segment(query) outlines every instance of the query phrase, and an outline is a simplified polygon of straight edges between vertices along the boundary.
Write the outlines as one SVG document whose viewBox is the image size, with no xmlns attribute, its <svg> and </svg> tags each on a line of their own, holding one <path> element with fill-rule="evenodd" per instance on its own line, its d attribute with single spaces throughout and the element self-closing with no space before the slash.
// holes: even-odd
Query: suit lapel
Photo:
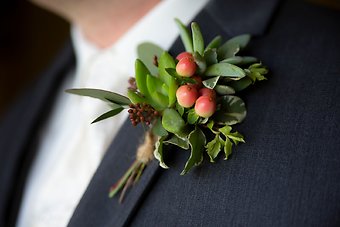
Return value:
<svg viewBox="0 0 340 227">
<path fill-rule="evenodd" d="M 56 62 L 47 71 L 43 73 L 38 83 L 25 94 L 22 100 L 12 109 L 3 125 L 1 125 L 1 134 L 0 147 L 6 150 L 6 157 L 2 157 L 1 161 L 1 165 L 5 171 L 1 172 L 0 178 L 2 191 L 1 196 L 1 215 L 5 215 L 0 219 L 5 221 L 6 225 L 10 226 L 14 225 L 21 201 L 23 190 L 30 167 L 35 156 L 36 147 L 39 137 L 39 130 L 44 123 L 47 117 L 52 105 L 59 86 L 64 77 L 74 64 L 74 57 L 72 48 L 69 41 L 58 57 Z"/>
<path fill-rule="evenodd" d="M 145 170 L 138 184 L 128 191 L 123 204 L 119 204 L 117 198 L 109 199 L 107 196 L 109 187 L 122 176 L 135 159 L 135 154 L 137 146 L 143 132 L 140 128 L 133 128 L 127 120 L 108 150 L 101 164 L 90 183 L 71 220 L 68 226 L 123 226 L 127 225 L 149 190 L 147 189 L 155 182 L 162 171 L 155 160 L 150 163 Z M 242 14 L 247 16 L 241 16 L 232 10 L 241 10 L 242 3 L 237 2 L 228 4 L 224 1 L 211 1 L 197 16 L 194 20 L 198 22 L 202 27 L 202 31 L 206 40 L 210 40 L 216 35 L 223 34 L 224 38 L 243 33 L 249 33 L 257 35 L 261 35 L 265 31 L 271 16 L 277 5 L 278 1 L 268 1 L 261 4 L 252 0 L 247 8 L 242 10 Z M 183 50 L 181 43 L 178 38 L 169 51 L 175 55 Z M 222 16 L 227 12 L 232 13 L 226 18 Z M 172 156 L 176 153 L 172 151 Z M 260 27 L 256 27 L 258 23 Z"/>
</svg>

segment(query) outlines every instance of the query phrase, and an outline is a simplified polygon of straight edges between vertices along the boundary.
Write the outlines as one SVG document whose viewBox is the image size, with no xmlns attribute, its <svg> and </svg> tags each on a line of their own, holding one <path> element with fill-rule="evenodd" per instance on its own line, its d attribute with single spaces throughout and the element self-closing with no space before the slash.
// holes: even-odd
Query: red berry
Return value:
<svg viewBox="0 0 340 227">
<path fill-rule="evenodd" d="M 182 85 L 177 89 L 176 94 L 177 100 L 179 104 L 183 107 L 188 108 L 194 105 L 194 104 L 198 97 L 198 93 L 197 89 L 189 85 Z"/>
<path fill-rule="evenodd" d="M 195 83 L 187 83 L 190 85 L 194 87 L 198 90 L 201 88 L 202 88 L 203 84 L 202 83 L 202 78 L 200 76 L 196 75 L 194 76 L 192 76 L 191 79 L 193 79 L 197 82 Z"/>
<path fill-rule="evenodd" d="M 183 58 L 177 63 L 176 67 L 176 71 L 178 75 L 185 77 L 190 77 L 194 75 L 196 71 L 197 66 L 193 58 L 190 58 L 186 57 L 188 58 Z"/>
<path fill-rule="evenodd" d="M 183 52 L 181 53 L 179 55 L 178 54 L 176 58 L 179 62 L 182 58 L 188 58 L 186 57 L 193 58 L 192 54 L 189 52 Z"/>
<path fill-rule="evenodd" d="M 215 100 L 210 97 L 206 96 L 202 96 L 198 98 L 195 105 L 195 112 L 200 116 L 206 118 L 212 116 L 216 110 L 216 104 Z"/>
<path fill-rule="evenodd" d="M 217 98 L 216 97 L 216 92 L 212 89 L 211 89 L 204 87 L 205 88 L 201 88 L 199 91 L 199 95 L 202 96 L 207 96 L 212 98 L 213 99 Z"/>
</svg>

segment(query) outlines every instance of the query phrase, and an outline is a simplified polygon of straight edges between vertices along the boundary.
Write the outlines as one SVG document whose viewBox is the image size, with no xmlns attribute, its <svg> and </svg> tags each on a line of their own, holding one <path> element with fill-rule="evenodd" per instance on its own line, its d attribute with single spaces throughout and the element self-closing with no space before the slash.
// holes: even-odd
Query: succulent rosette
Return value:
<svg viewBox="0 0 340 227">
<path fill-rule="evenodd" d="M 127 187 L 138 180 L 145 166 L 152 158 L 150 154 L 159 161 L 160 166 L 167 169 L 168 167 L 163 157 L 164 146 L 171 144 L 190 151 L 190 155 L 181 174 L 185 174 L 194 166 L 201 165 L 206 151 L 212 163 L 222 151 L 226 160 L 231 155 L 233 145 L 245 142 L 243 136 L 238 132 L 233 130 L 232 126 L 242 122 L 246 116 L 246 107 L 244 101 L 236 94 L 258 81 L 265 80 L 268 71 L 257 58 L 249 56 L 241 56 L 240 51 L 245 48 L 250 40 L 250 35 L 246 34 L 237 36 L 222 43 L 222 37 L 217 36 L 206 45 L 199 27 L 196 22 L 191 23 L 191 31 L 178 20 L 176 19 L 180 32 L 185 51 L 174 57 L 159 47 L 151 43 L 140 44 L 138 48 L 138 58 L 135 63 L 135 77 L 129 80 L 130 86 L 126 97 L 113 92 L 94 89 L 72 89 L 67 92 L 97 98 L 109 103 L 112 109 L 97 118 L 94 122 L 112 117 L 127 108 L 132 125 L 144 124 L 149 127 L 141 151 L 137 152 L 137 159 L 123 177 L 110 189 L 110 197 L 122 189 L 122 199 Z"/>
</svg>

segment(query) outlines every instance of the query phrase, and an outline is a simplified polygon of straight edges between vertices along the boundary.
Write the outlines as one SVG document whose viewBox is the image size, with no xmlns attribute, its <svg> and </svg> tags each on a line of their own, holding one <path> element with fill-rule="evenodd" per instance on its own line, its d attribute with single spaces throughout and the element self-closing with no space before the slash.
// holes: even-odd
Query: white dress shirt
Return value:
<svg viewBox="0 0 340 227">
<path fill-rule="evenodd" d="M 170 47 L 179 33 L 174 21 L 175 16 L 188 24 L 209 0 L 164 0 L 155 7 L 115 43 L 111 47 L 104 49 L 99 49 L 84 38 L 80 30 L 74 26 L 71 33 L 77 60 L 76 70 L 69 75 L 65 81 L 59 94 L 48 122 L 40 133 L 40 145 L 32 168 L 30 172 L 27 185 L 25 189 L 17 223 L 17 227 L 55 227 L 66 226 L 74 210 L 99 164 L 106 150 L 122 124 L 127 117 L 127 111 L 123 112 L 113 118 L 91 125 L 91 121 L 110 109 L 107 105 L 99 100 L 67 94 L 62 91 L 68 88 L 94 88 L 105 89 L 125 94 L 128 86 L 128 78 L 134 75 L 134 62 L 136 58 L 136 48 L 139 43 L 146 41 L 154 42 L 166 50 Z"/>
</svg>

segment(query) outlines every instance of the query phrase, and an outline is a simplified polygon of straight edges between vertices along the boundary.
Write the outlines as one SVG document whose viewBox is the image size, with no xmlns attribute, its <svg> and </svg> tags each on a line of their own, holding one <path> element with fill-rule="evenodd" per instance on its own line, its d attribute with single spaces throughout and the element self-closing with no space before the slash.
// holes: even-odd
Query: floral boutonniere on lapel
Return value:
<svg viewBox="0 0 340 227">
<path fill-rule="evenodd" d="M 122 201 L 127 188 L 138 181 L 144 169 L 150 161 L 156 158 L 162 168 L 169 169 L 163 157 L 164 146 L 171 144 L 190 151 L 190 155 L 181 174 L 185 174 L 193 167 L 201 164 L 205 153 L 210 157 L 212 163 L 222 151 L 226 160 L 231 155 L 233 146 L 245 142 L 243 136 L 238 132 L 233 130 L 232 126 L 243 121 L 246 116 L 246 107 L 244 101 L 236 94 L 258 81 L 265 80 L 268 71 L 257 58 L 249 56 L 242 56 L 238 53 L 246 47 L 250 39 L 250 35 L 246 34 L 237 36 L 222 43 L 222 37 L 217 36 L 206 45 L 199 27 L 195 22 L 191 23 L 191 32 L 180 21 L 176 20 L 186 52 L 181 53 L 175 58 L 168 53 L 152 43 L 143 43 L 138 48 L 138 58 L 135 63 L 135 78 L 131 78 L 127 97 L 113 92 L 95 89 L 71 89 L 66 92 L 100 99 L 108 103 L 112 109 L 95 119 L 93 123 L 112 117 L 127 108 L 131 122 L 134 126 L 141 124 L 147 126 L 144 142 L 137 150 L 136 159 L 127 171 L 117 183 L 110 188 L 109 196 L 112 197 L 121 191 L 120 201 Z"/>
</svg>

